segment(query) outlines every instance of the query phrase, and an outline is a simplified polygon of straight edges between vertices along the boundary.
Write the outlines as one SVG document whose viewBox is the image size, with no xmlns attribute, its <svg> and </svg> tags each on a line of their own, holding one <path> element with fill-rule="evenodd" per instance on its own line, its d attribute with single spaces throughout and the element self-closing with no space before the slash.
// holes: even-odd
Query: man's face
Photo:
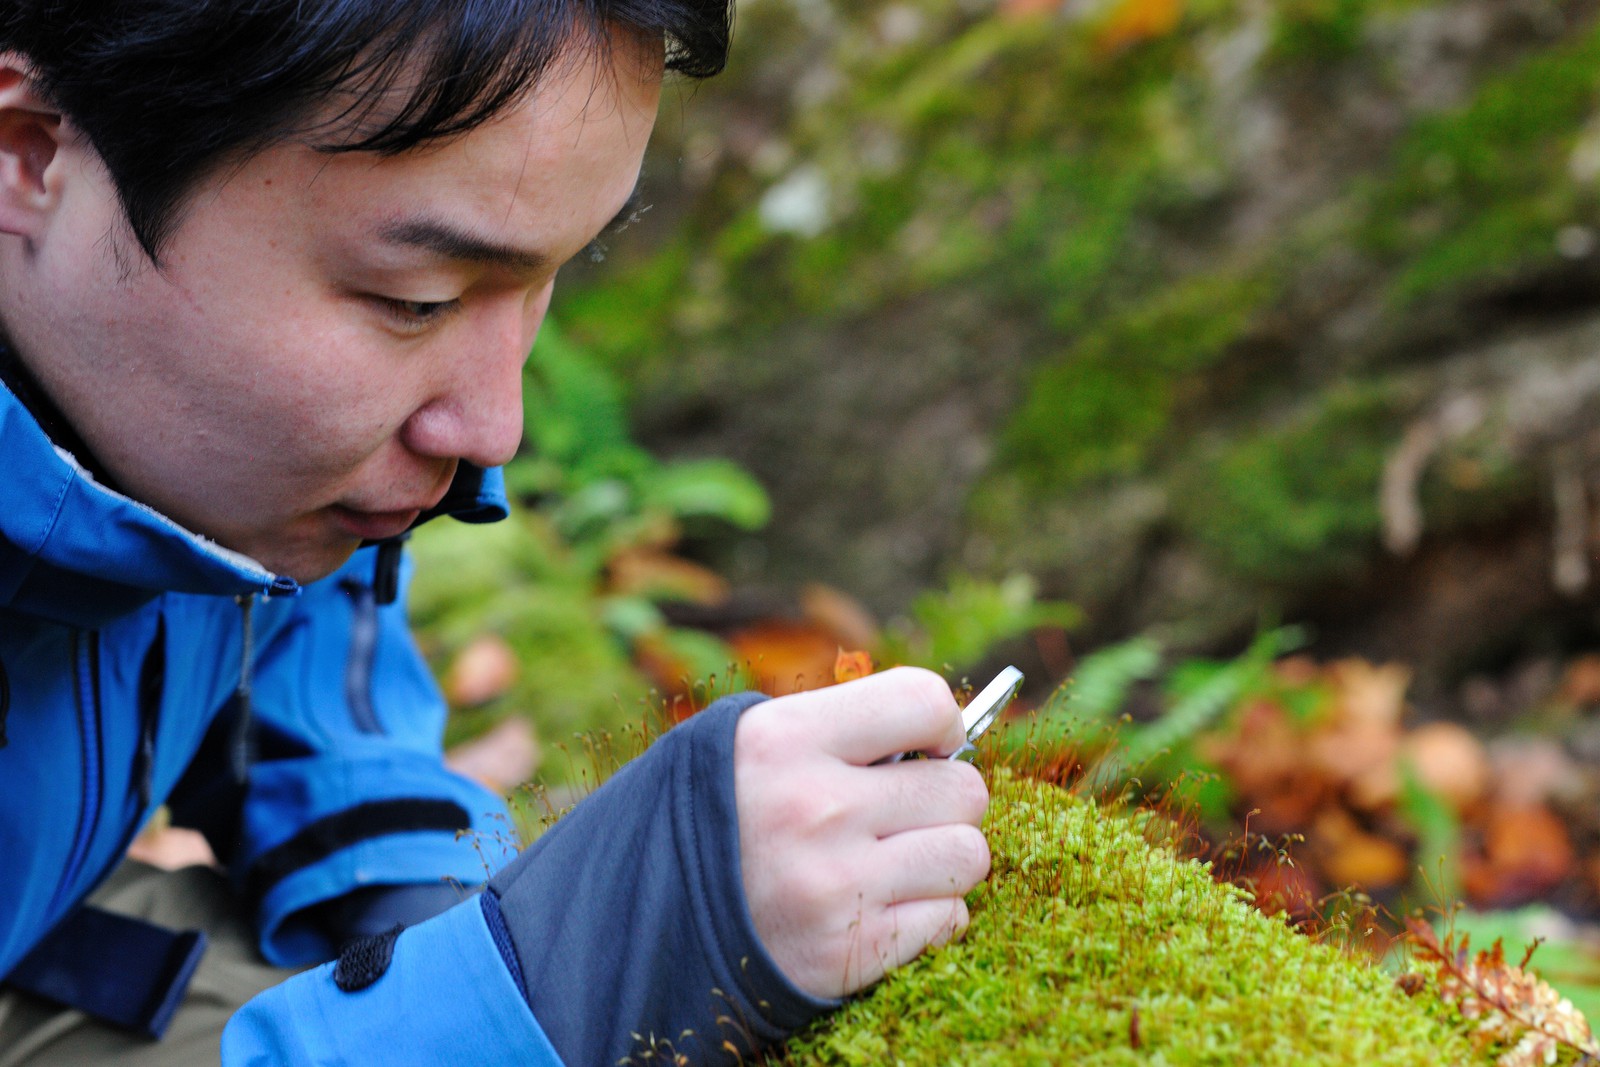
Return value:
<svg viewBox="0 0 1600 1067">
<path fill-rule="evenodd" d="M 193 195 L 157 271 L 129 252 L 112 186 L 91 150 L 70 139 L 57 161 L 64 165 L 61 209 L 27 256 L 11 255 L 6 329 L 19 353 L 123 490 L 191 529 L 305 582 L 341 565 L 361 540 L 398 534 L 444 493 L 460 460 L 491 467 L 511 459 L 522 431 L 520 371 L 547 308 L 557 267 L 582 249 L 628 201 L 660 97 L 661 60 L 618 38 L 611 61 L 587 59 L 557 65 L 524 103 L 463 137 L 385 160 L 366 154 L 327 155 L 295 142 L 276 145 L 204 183 Z"/>
</svg>

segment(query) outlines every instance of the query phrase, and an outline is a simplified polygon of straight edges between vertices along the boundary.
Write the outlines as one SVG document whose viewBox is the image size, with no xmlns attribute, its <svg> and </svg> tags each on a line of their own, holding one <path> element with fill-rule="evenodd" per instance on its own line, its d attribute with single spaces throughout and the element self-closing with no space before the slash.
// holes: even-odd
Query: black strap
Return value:
<svg viewBox="0 0 1600 1067">
<path fill-rule="evenodd" d="M 67 1007 L 79 1010 L 105 1023 L 155 1039 L 163 1036 L 206 949 L 207 939 L 203 931 L 175 931 L 138 919 L 86 905 L 75 910 L 29 953 L 5 979 L 9 985 Z"/>
<path fill-rule="evenodd" d="M 375 605 L 386 606 L 395 602 L 398 596 L 400 582 L 399 573 L 404 551 L 404 544 L 411 534 L 407 532 L 378 543 L 372 589 Z"/>
<path fill-rule="evenodd" d="M 258 901 L 277 883 L 294 872 L 319 862 L 340 850 L 367 839 L 390 834 L 426 831 L 454 833 L 471 827 L 471 816 L 461 805 L 451 800 L 432 798 L 397 798 L 359 804 L 309 823 L 288 840 L 264 852 L 255 860 L 246 879 L 245 894 L 248 899 Z"/>
</svg>

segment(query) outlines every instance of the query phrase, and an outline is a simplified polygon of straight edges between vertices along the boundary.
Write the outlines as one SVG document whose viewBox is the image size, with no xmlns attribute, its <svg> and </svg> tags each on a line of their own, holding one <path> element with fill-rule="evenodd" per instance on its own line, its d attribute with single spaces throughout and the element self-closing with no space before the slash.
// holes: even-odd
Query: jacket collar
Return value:
<svg viewBox="0 0 1600 1067">
<path fill-rule="evenodd" d="M 97 628 L 166 592 L 225 596 L 294 595 L 299 590 L 294 580 L 273 574 L 257 562 L 190 531 L 98 480 L 71 452 L 55 443 L 13 390 L 0 381 L 0 611 L 9 610 L 75 626 Z M 419 524 L 446 513 L 469 522 L 497 521 L 508 513 L 501 472 L 462 464 L 443 501 L 419 520 Z"/>
</svg>

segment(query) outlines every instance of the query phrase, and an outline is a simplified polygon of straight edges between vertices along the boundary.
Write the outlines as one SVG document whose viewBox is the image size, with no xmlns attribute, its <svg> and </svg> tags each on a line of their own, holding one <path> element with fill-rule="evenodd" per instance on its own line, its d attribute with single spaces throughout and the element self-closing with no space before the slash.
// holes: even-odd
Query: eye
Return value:
<svg viewBox="0 0 1600 1067">
<path fill-rule="evenodd" d="M 413 301 L 377 296 L 372 298 L 388 317 L 405 329 L 418 330 L 434 324 L 460 307 L 459 299 L 444 301 Z"/>
</svg>

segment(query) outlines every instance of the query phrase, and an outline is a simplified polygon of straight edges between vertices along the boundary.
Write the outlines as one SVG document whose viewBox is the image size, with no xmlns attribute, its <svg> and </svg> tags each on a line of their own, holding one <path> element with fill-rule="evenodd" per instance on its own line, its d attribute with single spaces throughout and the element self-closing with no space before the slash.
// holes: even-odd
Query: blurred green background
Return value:
<svg viewBox="0 0 1600 1067">
<path fill-rule="evenodd" d="M 1600 599 L 1594 574 L 1600 458 L 1600 5 L 1590 0 L 747 0 L 739 5 L 732 65 L 709 83 L 669 83 L 642 183 L 643 207 L 598 257 L 569 265 L 527 374 L 527 444 L 508 472 L 520 513 L 495 529 L 435 524 L 419 534 L 414 616 L 456 707 L 453 742 L 513 721 L 533 724 L 547 783 L 582 777 L 580 732 L 629 729 L 657 709 L 680 715 L 731 687 L 828 683 L 839 648 L 976 680 L 1007 660 L 1024 667 L 1050 729 L 1122 727 L 1127 773 L 1196 781 L 1211 826 L 1265 806 L 1268 833 L 1308 833 L 1310 892 L 1357 883 L 1416 889 L 1419 865 L 1486 907 L 1548 900 L 1577 915 L 1600 914 Z M 1317 758 L 1264 770 L 1259 736 Z"/>
</svg>

